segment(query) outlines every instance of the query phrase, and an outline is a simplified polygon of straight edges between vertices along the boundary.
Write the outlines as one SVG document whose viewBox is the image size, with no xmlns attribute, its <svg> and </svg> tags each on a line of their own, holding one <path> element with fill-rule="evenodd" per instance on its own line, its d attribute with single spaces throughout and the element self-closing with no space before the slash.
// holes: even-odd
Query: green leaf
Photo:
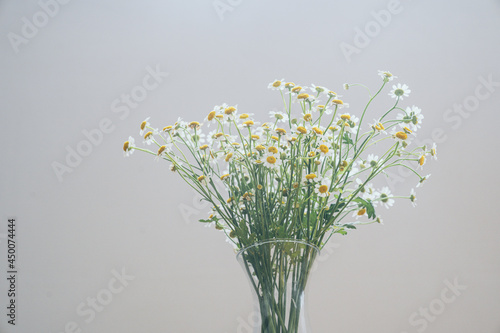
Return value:
<svg viewBox="0 0 500 333">
<path fill-rule="evenodd" d="M 353 141 L 352 140 L 349 136 L 348 133 L 344 133 L 343 138 L 343 143 L 351 145 L 353 145 Z"/>
<path fill-rule="evenodd" d="M 369 200 L 365 200 L 359 197 L 356 198 L 352 200 L 356 202 L 360 205 L 360 207 L 367 209 L 366 210 L 368 218 L 372 219 L 376 217 L 375 212 L 375 210 L 371 201 Z"/>
<path fill-rule="evenodd" d="M 342 228 L 337 230 L 333 233 L 338 233 L 342 235 L 347 235 L 347 231 L 346 231 Z"/>
</svg>

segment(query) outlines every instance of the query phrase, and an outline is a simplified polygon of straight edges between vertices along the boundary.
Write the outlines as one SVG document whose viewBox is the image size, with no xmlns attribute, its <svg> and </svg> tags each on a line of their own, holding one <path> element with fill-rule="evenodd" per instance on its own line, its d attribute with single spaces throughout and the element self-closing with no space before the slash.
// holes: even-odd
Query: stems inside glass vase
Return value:
<svg viewBox="0 0 500 333">
<path fill-rule="evenodd" d="M 258 307 L 260 314 L 260 329 L 255 332 L 268 333 L 299 333 L 308 332 L 307 319 L 304 309 L 304 299 L 307 282 L 314 260 L 319 252 L 318 248 L 303 241 L 283 240 L 271 240 L 255 244 L 240 251 L 236 256 L 249 276 L 251 285 L 258 303 Z"/>
</svg>

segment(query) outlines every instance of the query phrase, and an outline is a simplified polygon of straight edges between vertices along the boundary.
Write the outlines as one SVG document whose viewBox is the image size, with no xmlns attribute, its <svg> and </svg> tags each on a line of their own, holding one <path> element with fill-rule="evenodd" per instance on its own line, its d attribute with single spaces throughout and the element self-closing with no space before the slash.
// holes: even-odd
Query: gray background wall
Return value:
<svg viewBox="0 0 500 333">
<path fill-rule="evenodd" d="M 458 332 L 500 333 L 500 283 L 498 196 L 498 134 L 500 91 L 499 45 L 500 1 L 279 1 L 209 0 L 175 1 L 60 0 L 55 7 L 53 1 L 4 1 L 0 1 L 0 94 L 1 116 L 0 269 L 5 277 L 7 217 L 17 217 L 18 287 L 16 327 L 6 324 L 7 280 L 0 278 L 0 332 L 46 333 L 81 332 L 249 332 L 252 299 L 246 279 L 222 235 L 195 222 L 209 211 L 182 182 L 168 171 L 168 166 L 137 153 L 127 160 L 122 157 L 121 144 L 131 133 L 138 140 L 138 124 L 149 115 L 158 127 L 170 124 L 180 116 L 188 120 L 203 119 L 215 104 L 226 102 L 265 118 L 268 111 L 281 106 L 279 97 L 266 89 L 268 82 L 281 77 L 304 84 L 324 85 L 340 91 L 343 82 L 362 82 L 374 88 L 380 83 L 376 70 L 390 70 L 413 90 L 407 104 L 420 106 L 426 116 L 419 137 L 439 139 L 439 161 L 425 166 L 432 179 L 418 191 L 418 208 L 400 200 L 394 209 L 383 211 L 384 225 L 371 225 L 332 240 L 313 275 L 309 295 L 309 310 L 314 332 Z M 124 107 L 121 95 L 139 91 L 146 74 L 158 68 L 158 85 L 133 107 Z M 392 185 L 395 192 L 406 193 L 416 181 L 396 174 Z M 80 148 L 87 156 L 66 161 L 68 151 Z M 90 147 L 84 132 L 101 128 Z M 54 162 L 67 166 L 58 178 L 53 168 Z M 347 56 L 341 49 L 348 44 L 357 51 Z M 89 305 L 97 297 L 106 304 Z M 368 38 L 359 37 L 359 31 L 368 31 Z M 114 276 L 127 275 L 121 283 Z"/>
</svg>

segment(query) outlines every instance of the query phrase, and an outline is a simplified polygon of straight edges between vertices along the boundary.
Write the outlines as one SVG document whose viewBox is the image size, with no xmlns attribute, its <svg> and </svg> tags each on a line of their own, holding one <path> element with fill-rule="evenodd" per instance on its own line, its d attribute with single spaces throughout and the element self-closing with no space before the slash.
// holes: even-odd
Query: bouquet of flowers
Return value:
<svg viewBox="0 0 500 333">
<path fill-rule="evenodd" d="M 349 105 L 336 93 L 322 86 L 304 87 L 282 79 L 271 82 L 269 88 L 280 93 L 283 104 L 283 111 L 271 111 L 269 121 L 259 122 L 253 113 L 246 113 L 236 106 L 224 104 L 213 107 L 203 121 L 186 122 L 179 118 L 174 124 L 159 129 L 152 126 L 147 118 L 140 124 L 140 133 L 147 148 L 137 147 L 132 136 L 123 145 L 124 154 L 128 156 L 136 150 L 144 152 L 170 163 L 170 170 L 179 176 L 211 204 L 212 209 L 201 222 L 213 225 L 227 235 L 227 240 L 243 252 L 245 268 L 251 277 L 253 286 L 259 298 L 260 310 L 264 322 L 262 332 L 296 332 L 299 326 L 300 298 L 316 252 L 303 244 L 319 249 L 335 234 L 345 234 L 359 224 L 382 223 L 382 219 L 378 213 L 379 208 L 392 206 L 395 198 L 406 198 L 415 203 L 415 190 L 405 196 L 394 196 L 388 187 L 375 188 L 372 180 L 392 168 L 403 167 L 416 177 L 417 187 L 430 177 L 419 172 L 429 157 L 437 159 L 435 143 L 432 147 L 412 145 L 412 140 L 421 126 L 423 117 L 419 108 L 415 106 L 401 107 L 401 103 L 411 92 L 406 84 L 393 85 L 389 94 L 393 101 L 374 120 L 370 114 L 372 102 L 395 77 L 389 71 L 378 71 L 383 83 L 373 96 L 367 87 L 361 84 L 344 84 L 345 90 L 361 86 L 369 91 L 368 101 L 358 116 L 347 112 Z M 290 240 L 296 242 L 271 248 L 263 244 L 271 240 Z M 291 293 L 282 287 L 282 283 L 293 279 Z"/>
<path fill-rule="evenodd" d="M 423 176 L 416 170 L 425 164 L 429 156 L 436 159 L 436 145 L 412 147 L 411 142 L 424 118 L 417 106 L 402 108 L 399 103 L 411 92 L 407 85 L 393 85 L 390 95 L 395 101 L 380 118 L 367 122 L 369 106 L 394 77 L 389 71 L 378 71 L 383 80 L 382 86 L 368 101 L 359 117 L 344 111 L 349 105 L 342 100 L 340 95 L 322 86 L 303 87 L 283 80 L 274 80 L 268 88 L 280 92 L 284 106 L 283 111 L 270 112 L 270 121 L 259 123 L 251 113 L 243 113 L 237 106 L 219 105 L 209 112 L 203 123 L 196 121 L 186 122 L 179 119 L 175 124 L 158 129 L 151 126 L 148 118 L 141 123 L 140 132 L 145 144 L 156 149 L 139 148 L 131 136 L 123 145 L 124 154 L 129 157 L 136 149 L 172 163 L 169 167 L 213 206 L 209 217 L 199 222 L 214 224 L 217 230 L 221 230 L 237 248 L 243 248 L 257 242 L 272 239 L 286 239 L 301 240 L 322 247 L 334 233 L 345 234 L 356 225 L 383 221 L 376 211 L 380 206 L 391 207 L 395 198 L 387 186 L 376 190 L 370 181 L 390 168 L 401 166 L 409 170 L 417 177 L 419 187 L 430 175 Z M 370 148 L 388 142 L 387 151 L 380 156 L 370 153 Z M 344 223 L 344 218 L 350 214 L 366 220 Z M 415 193 L 413 189 L 406 198 L 415 203 Z M 344 84 L 344 89 L 349 89 L 362 84 Z M 205 123 L 210 132 L 201 130 Z"/>
</svg>

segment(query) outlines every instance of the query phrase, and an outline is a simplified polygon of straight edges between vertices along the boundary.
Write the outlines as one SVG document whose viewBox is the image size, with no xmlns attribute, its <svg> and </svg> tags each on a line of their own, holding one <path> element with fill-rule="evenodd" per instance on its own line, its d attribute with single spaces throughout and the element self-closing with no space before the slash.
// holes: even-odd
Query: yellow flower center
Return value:
<svg viewBox="0 0 500 333">
<path fill-rule="evenodd" d="M 406 133 L 410 134 L 413 132 L 407 127 L 405 127 L 403 128 Z"/>
<path fill-rule="evenodd" d="M 326 185 L 321 185 L 320 187 L 319 185 L 318 191 L 322 194 L 329 192 L 328 191 L 328 186 Z"/>
<path fill-rule="evenodd" d="M 244 125 L 248 127 L 252 126 L 253 124 L 254 126 L 254 122 L 252 120 L 248 120 L 248 121 L 243 122 L 243 126 Z"/>
<path fill-rule="evenodd" d="M 166 146 L 165 145 L 161 146 L 158 150 L 157 155 L 159 156 L 166 148 Z"/>
<path fill-rule="evenodd" d="M 219 178 L 222 180 L 223 180 L 230 176 L 230 174 L 226 174 L 224 175 L 223 175 Z"/>
<path fill-rule="evenodd" d="M 203 181 L 206 177 L 203 175 L 202 175 L 197 178 L 199 182 Z"/>
<path fill-rule="evenodd" d="M 276 81 L 271 85 L 274 87 L 279 87 L 281 85 L 281 81 L 278 80 Z"/>
<path fill-rule="evenodd" d="M 344 114 L 340 116 L 341 119 L 346 120 L 350 120 L 351 118 L 351 116 L 347 114 Z"/>
<path fill-rule="evenodd" d="M 163 128 L 162 131 L 165 132 L 169 131 L 174 127 L 172 126 L 167 126 Z"/>
<path fill-rule="evenodd" d="M 358 217 L 359 216 L 364 215 L 366 213 L 366 209 L 365 208 L 363 208 L 361 209 L 357 212 Z"/>
<path fill-rule="evenodd" d="M 286 84 L 285 82 L 285 87 L 288 88 L 294 87 L 296 85 L 292 82 L 287 82 Z"/>
<path fill-rule="evenodd" d="M 228 153 L 225 158 L 225 161 L 228 162 L 229 162 L 230 158 L 231 159 L 233 155 L 233 153 Z"/>
<path fill-rule="evenodd" d="M 144 130 L 145 126 L 146 128 L 147 122 L 148 121 L 143 121 L 141 124 L 140 128 L 142 129 L 140 130 Z"/>
<path fill-rule="evenodd" d="M 262 145 L 258 145 L 255 147 L 258 151 L 262 151 L 265 150 L 265 147 Z"/>
<path fill-rule="evenodd" d="M 216 115 L 217 118 L 222 119 L 224 116 L 221 114 Z"/>
<path fill-rule="evenodd" d="M 123 146 L 123 150 L 126 151 L 129 149 L 129 141 L 125 141 L 127 142 L 124 142 Z"/>
<path fill-rule="evenodd" d="M 241 119 L 246 119 L 250 116 L 247 114 L 242 114 L 238 117 Z"/>
<path fill-rule="evenodd" d="M 422 155 L 419 160 L 419 165 L 422 166 L 425 162 L 425 157 L 426 156 Z"/>
<path fill-rule="evenodd" d="M 225 114 L 229 115 L 233 113 L 236 109 L 234 106 L 229 106 L 231 107 L 227 107 L 225 110 Z"/>
<path fill-rule="evenodd" d="M 194 128 L 198 128 L 200 125 L 200 123 L 196 121 L 194 121 L 190 123 L 189 126 L 189 127 L 193 129 Z"/>
<path fill-rule="evenodd" d="M 223 133 L 218 133 L 213 135 L 215 136 L 213 137 L 218 138 L 224 135 Z"/>
<path fill-rule="evenodd" d="M 305 114 L 303 118 L 304 118 L 305 121 L 311 121 L 312 119 L 312 115 L 308 113 L 309 114 Z"/>
<path fill-rule="evenodd" d="M 257 140 L 260 139 L 260 136 L 256 135 L 251 135 L 251 137 L 253 140 Z"/>
<path fill-rule="evenodd" d="M 302 91 L 302 87 L 300 86 L 296 86 L 298 87 L 294 87 L 292 90 L 292 92 L 298 93 L 298 91 L 299 93 L 301 89 Z"/>
<path fill-rule="evenodd" d="M 276 147 L 272 146 L 268 148 L 268 151 L 274 154 L 275 154 L 279 151 L 278 150 Z"/>
<path fill-rule="evenodd" d="M 311 180 L 317 177 L 317 175 L 312 173 L 313 174 L 309 174 L 304 177 L 308 180 Z"/>
<path fill-rule="evenodd" d="M 332 103 L 338 105 L 342 105 L 344 104 L 342 100 L 338 99 L 334 99 L 333 101 L 332 99 Z"/>
<path fill-rule="evenodd" d="M 300 99 L 305 99 L 309 97 L 309 94 L 305 93 L 302 93 L 298 95 L 297 98 Z"/>
<path fill-rule="evenodd" d="M 301 134 L 305 134 L 307 133 L 307 129 L 305 127 L 301 126 L 299 126 L 298 128 L 297 126 L 297 131 L 301 133 Z"/>
<path fill-rule="evenodd" d="M 315 157 L 316 155 L 316 153 L 314 152 L 309 152 L 308 156 L 309 154 L 309 157 Z"/>
<path fill-rule="evenodd" d="M 200 148 L 200 150 L 206 150 L 209 146 L 205 144 L 206 145 L 202 145 Z"/>
<path fill-rule="evenodd" d="M 263 186 L 259 184 L 257 187 L 260 191 L 263 187 Z"/>
<path fill-rule="evenodd" d="M 147 132 L 144 136 L 144 139 L 148 139 L 148 137 L 152 136 L 153 132 L 151 131 Z"/>
<path fill-rule="evenodd" d="M 211 111 L 208 116 L 207 118 L 209 121 L 213 120 L 216 114 L 216 111 Z"/>
<path fill-rule="evenodd" d="M 282 128 L 276 128 L 276 132 L 282 135 L 286 134 L 286 130 Z"/>
<path fill-rule="evenodd" d="M 271 136 L 271 140 L 272 139 L 276 141 L 279 141 L 279 138 L 275 136 Z"/>
<path fill-rule="evenodd" d="M 312 128 L 316 134 L 322 135 L 323 133 L 323 131 L 317 127 L 314 127 Z"/>
<path fill-rule="evenodd" d="M 267 162 L 271 164 L 275 164 L 277 160 L 274 156 L 268 156 L 266 159 Z"/>
<path fill-rule="evenodd" d="M 320 145 L 319 149 L 320 149 L 321 152 L 326 154 L 327 152 L 328 154 L 329 148 L 325 145 Z"/>
<path fill-rule="evenodd" d="M 402 140 L 406 140 L 408 136 L 407 135 L 405 132 L 402 132 L 400 131 L 396 133 L 395 136 L 400 139 Z"/>
</svg>

